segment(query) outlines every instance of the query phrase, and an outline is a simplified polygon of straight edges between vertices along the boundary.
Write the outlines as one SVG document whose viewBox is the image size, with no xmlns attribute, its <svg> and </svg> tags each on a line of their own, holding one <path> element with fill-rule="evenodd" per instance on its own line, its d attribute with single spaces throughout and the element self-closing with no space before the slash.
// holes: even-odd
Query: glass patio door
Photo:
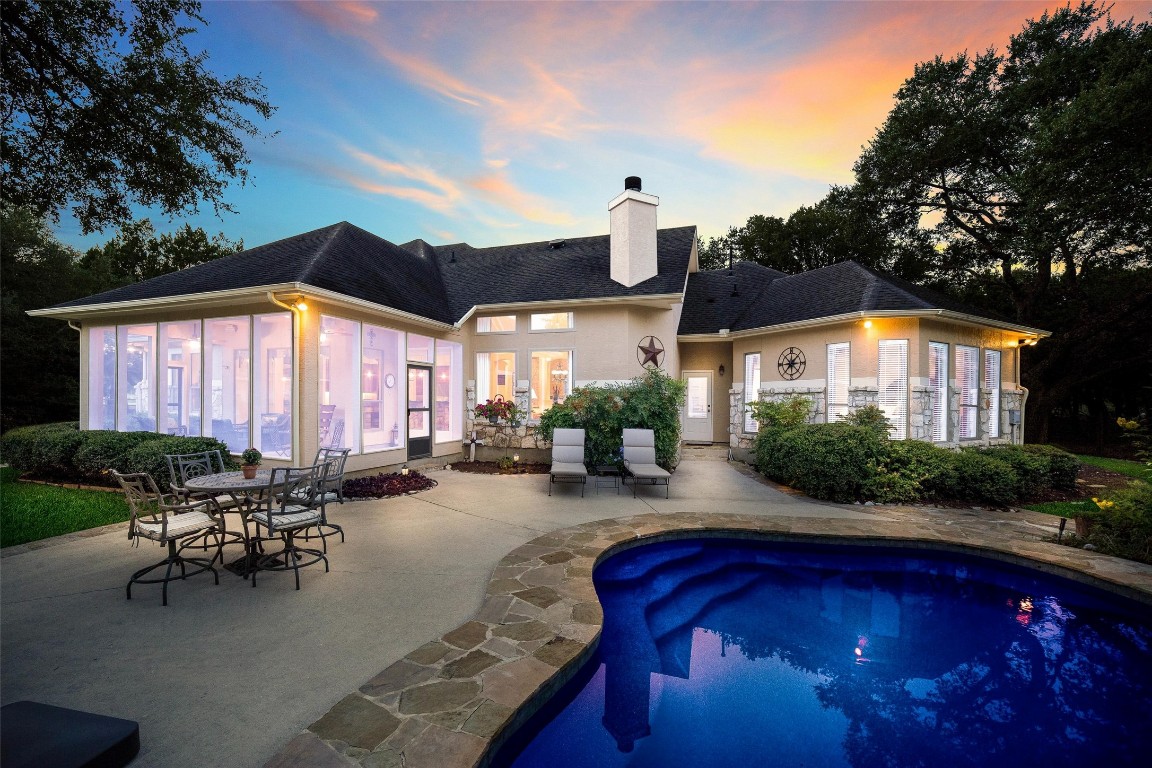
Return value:
<svg viewBox="0 0 1152 768">
<path fill-rule="evenodd" d="M 407 370 L 408 386 L 408 459 L 429 458 L 432 454 L 432 405 L 431 390 L 432 370 L 430 366 L 409 365 Z"/>
</svg>

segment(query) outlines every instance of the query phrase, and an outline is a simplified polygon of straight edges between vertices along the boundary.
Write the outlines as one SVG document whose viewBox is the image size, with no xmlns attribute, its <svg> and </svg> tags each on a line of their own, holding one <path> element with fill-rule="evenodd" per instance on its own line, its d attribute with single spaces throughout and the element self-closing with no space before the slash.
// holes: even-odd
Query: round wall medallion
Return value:
<svg viewBox="0 0 1152 768">
<path fill-rule="evenodd" d="M 803 374 L 806 366 L 806 360 L 804 354 L 799 348 L 793 347 L 789 347 L 782 352 L 778 360 L 778 369 L 782 378 L 788 380 L 794 380 Z"/>
<path fill-rule="evenodd" d="M 650 335 L 643 338 L 637 348 L 637 358 L 642 367 L 660 367 L 664 358 L 665 351 L 662 344 L 658 338 Z"/>
<path fill-rule="evenodd" d="M 385 377 L 384 381 L 386 388 L 393 388 L 395 385 L 395 377 L 392 373 L 388 373 Z"/>
</svg>

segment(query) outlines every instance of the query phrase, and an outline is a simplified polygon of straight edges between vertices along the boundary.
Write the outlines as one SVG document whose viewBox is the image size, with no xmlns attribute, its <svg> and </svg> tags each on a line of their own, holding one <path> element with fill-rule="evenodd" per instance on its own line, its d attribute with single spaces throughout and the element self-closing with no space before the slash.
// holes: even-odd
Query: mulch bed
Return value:
<svg viewBox="0 0 1152 768">
<path fill-rule="evenodd" d="M 456 471 L 477 474 L 502 475 L 516 475 L 531 474 L 535 475 L 548 474 L 551 467 L 547 464 L 520 462 L 509 468 L 501 469 L 497 461 L 476 461 L 474 462 L 463 462 L 452 464 L 452 469 Z"/>
<path fill-rule="evenodd" d="M 1075 489 L 1048 489 L 1025 501 L 1020 502 L 1018 506 L 1037 503 L 1085 500 L 1094 497 L 1103 497 L 1112 491 L 1126 488 L 1133 481 L 1132 477 L 1083 463 L 1080 468 Z"/>
<path fill-rule="evenodd" d="M 395 473 L 381 473 L 377 475 L 346 480 L 343 487 L 345 496 L 349 498 L 370 498 L 375 499 L 410 494 L 429 489 L 437 486 L 438 482 L 416 471 L 411 471 L 406 475 Z"/>
</svg>

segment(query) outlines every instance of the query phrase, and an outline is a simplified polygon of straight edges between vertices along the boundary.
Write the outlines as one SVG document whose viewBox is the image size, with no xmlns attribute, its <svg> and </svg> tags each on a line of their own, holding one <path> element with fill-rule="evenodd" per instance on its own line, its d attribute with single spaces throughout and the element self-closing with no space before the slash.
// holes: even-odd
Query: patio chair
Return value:
<svg viewBox="0 0 1152 768">
<path fill-rule="evenodd" d="M 203 492 L 190 491 L 183 486 L 191 478 L 228 472 L 220 450 L 209 450 L 197 453 L 165 455 L 170 474 L 170 490 L 186 502 L 197 501 L 212 497 L 219 508 L 224 512 L 236 510 L 243 504 L 230 494 L 209 495 Z M 244 536 L 239 531 L 229 531 L 225 529 L 222 535 L 240 543 L 244 543 Z M 202 548 L 208 549 L 207 534 L 205 536 Z"/>
<path fill-rule="evenodd" d="M 553 435 L 552 462 L 550 471 L 549 496 L 551 495 L 552 485 L 558 482 L 581 482 L 581 496 L 583 497 L 588 474 L 584 461 L 584 452 L 585 430 L 573 428 L 556 428 Z"/>
<path fill-rule="evenodd" d="M 669 498 L 669 489 L 670 473 L 656 464 L 653 429 L 631 429 L 625 428 L 623 432 L 623 456 L 626 476 L 625 481 L 631 476 L 635 499 L 638 484 L 645 481 L 653 485 L 664 484 L 666 488 L 666 498 Z"/>
<path fill-rule="evenodd" d="M 163 560 L 133 573 L 127 585 L 127 599 L 131 599 L 132 584 L 163 583 L 162 602 L 166 607 L 168 582 L 209 571 L 214 575 L 215 583 L 219 585 L 219 576 L 213 565 L 217 558 L 223 560 L 223 515 L 213 498 L 188 503 L 173 495 L 162 494 L 153 478 L 147 473 L 121 474 L 113 470 L 113 475 L 125 493 L 131 513 L 128 539 L 146 538 L 167 546 L 169 555 Z M 182 553 L 189 543 L 193 542 L 204 534 L 215 535 L 217 543 L 217 553 L 211 559 L 183 557 Z M 166 568 L 164 578 L 142 578 L 152 571 L 162 567 Z M 196 566 L 196 570 L 188 571 L 188 565 Z M 178 565 L 179 575 L 172 573 Z"/>
<path fill-rule="evenodd" d="M 322 538 L 339 533 L 342 543 L 346 540 L 342 526 L 327 521 L 326 506 L 329 502 L 345 503 L 343 487 L 346 462 L 351 449 L 322 448 L 318 450 L 313 466 L 327 466 L 317 489 L 317 499 L 320 506 L 321 521 L 315 526 L 317 532 L 313 535 L 310 528 L 300 533 L 300 539 L 309 540 L 314 535 Z"/>
<path fill-rule="evenodd" d="M 295 536 L 299 531 L 316 526 L 321 520 L 319 493 L 329 464 L 309 467 L 276 468 L 272 470 L 268 492 L 257 508 L 245 517 L 246 537 L 261 543 L 279 540 L 283 545 L 281 549 L 271 552 L 264 551 L 252 558 L 247 574 L 255 588 L 257 571 L 274 571 L 294 570 L 296 589 L 300 589 L 299 569 L 322 561 L 328 573 L 329 564 L 325 553 L 319 550 L 301 547 L 296 543 Z M 255 525 L 255 536 L 248 533 L 248 523 Z"/>
</svg>

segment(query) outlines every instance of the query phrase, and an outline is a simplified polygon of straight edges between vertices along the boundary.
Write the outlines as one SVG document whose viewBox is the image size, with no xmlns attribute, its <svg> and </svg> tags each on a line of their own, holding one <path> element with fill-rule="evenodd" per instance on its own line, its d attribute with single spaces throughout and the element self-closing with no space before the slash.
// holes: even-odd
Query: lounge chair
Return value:
<svg viewBox="0 0 1152 768">
<path fill-rule="evenodd" d="M 552 464 L 550 472 L 549 495 L 551 495 L 551 484 L 558 482 L 581 482 L 581 496 L 583 497 L 588 474 L 584 461 L 584 447 L 585 433 L 584 429 L 566 428 L 556 428 L 553 435 Z"/>
<path fill-rule="evenodd" d="M 664 484 L 666 488 L 666 498 L 669 498 L 669 489 L 670 473 L 656 464 L 654 441 L 654 432 L 649 429 L 627 429 L 623 429 L 623 456 L 625 468 L 625 481 L 631 476 L 635 498 L 637 485 L 642 482 L 647 482 L 653 485 Z"/>
</svg>

